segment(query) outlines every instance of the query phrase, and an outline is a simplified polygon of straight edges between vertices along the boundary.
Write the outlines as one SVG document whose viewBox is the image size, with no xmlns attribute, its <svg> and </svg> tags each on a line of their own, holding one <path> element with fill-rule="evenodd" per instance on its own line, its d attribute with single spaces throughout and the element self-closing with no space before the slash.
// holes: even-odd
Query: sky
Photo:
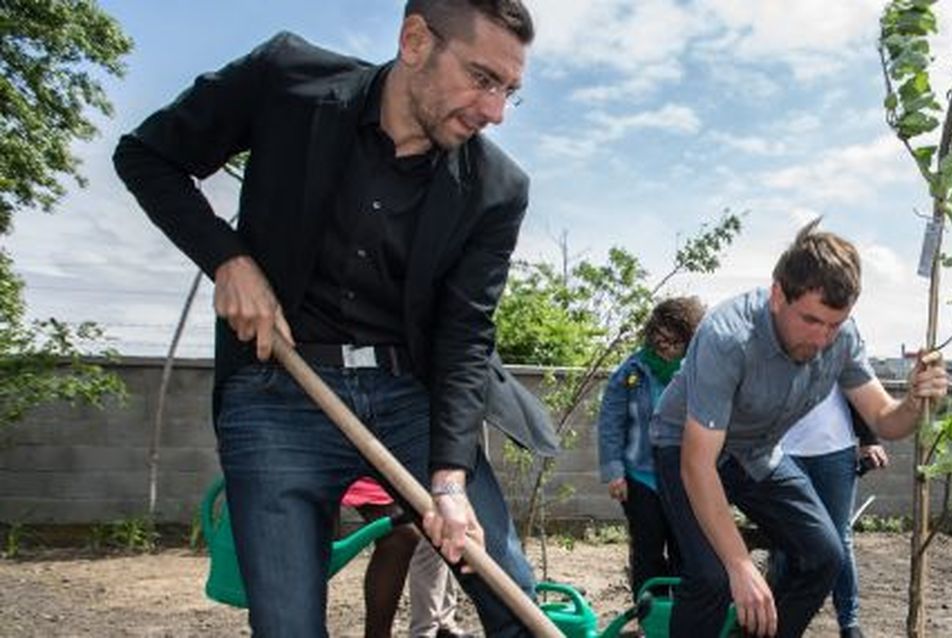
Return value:
<svg viewBox="0 0 952 638">
<path fill-rule="evenodd" d="M 892 357 L 925 341 L 928 281 L 915 273 L 931 201 L 911 159 L 884 122 L 882 72 L 876 46 L 881 0 L 528 0 L 538 28 L 524 79 L 523 104 L 506 112 L 506 122 L 488 132 L 532 176 L 530 203 L 515 257 L 535 261 L 560 259 L 559 237 L 566 236 L 570 258 L 604 262 L 610 247 L 621 246 L 636 254 L 656 281 L 671 269 L 678 245 L 727 209 L 745 213 L 743 230 L 714 275 L 675 277 L 664 293 L 697 294 L 710 305 L 770 281 L 772 265 L 802 224 L 822 214 L 823 226 L 855 242 L 864 261 L 863 293 L 854 313 L 872 356 Z M 282 30 L 292 30 L 318 45 L 376 62 L 393 58 L 403 3 L 396 0 L 162 0 L 100 0 L 135 42 L 124 79 L 102 79 L 116 111 L 112 119 L 95 117 L 101 136 L 75 148 L 89 183 L 85 189 L 71 188 L 52 216 L 32 210 L 17 213 L 14 234 L 0 239 L 25 282 L 29 317 L 97 321 L 107 330 L 108 345 L 127 355 L 165 355 L 195 269 L 146 218 L 115 175 L 109 158 L 118 138 L 189 85 L 197 74 L 218 68 Z M 186 358 L 212 356 L 212 285 L 203 281 L 178 353 Z M 933 50 L 945 54 L 932 71 L 934 87 L 952 87 L 952 2 L 938 2 L 941 34 L 932 40 Z M 238 204 L 235 180 L 218 174 L 201 185 L 219 215 L 231 218 Z M 948 287 L 943 287 L 938 336 L 949 331 Z"/>
</svg>

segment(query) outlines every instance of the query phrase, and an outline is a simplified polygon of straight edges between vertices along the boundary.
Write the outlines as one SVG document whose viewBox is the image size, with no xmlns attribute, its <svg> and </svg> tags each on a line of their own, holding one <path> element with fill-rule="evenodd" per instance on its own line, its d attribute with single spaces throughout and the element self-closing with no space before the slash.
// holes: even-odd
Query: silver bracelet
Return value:
<svg viewBox="0 0 952 638">
<path fill-rule="evenodd" d="M 448 496 L 465 495 L 465 487 L 458 482 L 446 481 L 447 482 L 438 483 L 432 486 L 430 490 L 431 497 Z"/>
</svg>

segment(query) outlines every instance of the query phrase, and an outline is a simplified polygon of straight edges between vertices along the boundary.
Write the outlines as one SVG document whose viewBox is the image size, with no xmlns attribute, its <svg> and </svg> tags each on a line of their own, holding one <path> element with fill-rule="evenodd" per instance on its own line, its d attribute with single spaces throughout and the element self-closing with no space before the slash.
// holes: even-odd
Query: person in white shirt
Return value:
<svg viewBox="0 0 952 638">
<path fill-rule="evenodd" d="M 833 587 L 833 601 L 842 638 L 863 638 L 858 618 L 859 602 L 857 570 L 853 550 L 851 519 L 855 500 L 857 476 L 866 470 L 883 467 L 888 464 L 888 456 L 875 435 L 851 407 L 838 387 L 834 387 L 829 396 L 803 417 L 789 430 L 781 441 L 781 447 L 805 472 L 830 516 L 842 541 L 844 552 L 844 562 Z M 776 551 L 771 558 L 771 570 L 782 569 L 783 558 Z"/>
</svg>

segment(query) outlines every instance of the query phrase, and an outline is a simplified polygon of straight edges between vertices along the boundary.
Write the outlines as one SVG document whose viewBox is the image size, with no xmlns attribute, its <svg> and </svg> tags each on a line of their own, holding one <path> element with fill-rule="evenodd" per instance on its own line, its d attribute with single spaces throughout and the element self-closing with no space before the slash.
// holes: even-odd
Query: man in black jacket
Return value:
<svg viewBox="0 0 952 638">
<path fill-rule="evenodd" d="M 344 489 L 358 476 L 375 473 L 285 373 L 269 361 L 273 329 L 292 341 L 323 378 L 415 476 L 430 487 L 437 507 L 423 519 L 424 529 L 450 562 L 458 562 L 467 533 L 485 542 L 488 553 L 529 593 L 532 574 L 514 539 L 510 518 L 494 476 L 478 446 L 480 422 L 495 412 L 486 397 L 497 396 L 529 413 L 522 441 L 531 444 L 539 409 L 497 364 L 492 320 L 527 203 L 529 179 L 479 130 L 502 122 L 506 105 L 515 103 L 534 26 L 520 0 L 409 0 L 400 32 L 398 59 L 379 67 L 316 48 L 292 34 L 281 34 L 221 70 L 200 76 L 192 87 L 121 140 L 115 155 L 116 169 L 152 220 L 215 281 L 216 339 L 215 422 L 240 564 L 249 596 L 251 625 L 261 635 L 325 635 L 326 577 L 332 518 Z M 215 173 L 231 156 L 249 149 L 236 232 L 217 216 L 191 181 Z M 518 635 L 526 631 L 477 578 L 464 583 L 477 605 L 488 636 Z"/>
</svg>

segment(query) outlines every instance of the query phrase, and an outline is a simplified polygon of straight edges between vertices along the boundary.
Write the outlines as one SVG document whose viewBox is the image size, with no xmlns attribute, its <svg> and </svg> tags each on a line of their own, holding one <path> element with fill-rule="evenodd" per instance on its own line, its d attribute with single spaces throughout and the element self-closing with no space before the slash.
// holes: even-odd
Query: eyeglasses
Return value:
<svg viewBox="0 0 952 638">
<path fill-rule="evenodd" d="M 656 348 L 681 348 L 685 345 L 683 339 L 658 329 L 654 334 L 652 340 Z"/>
<path fill-rule="evenodd" d="M 444 49 L 448 51 L 453 55 L 470 78 L 473 89 L 495 98 L 503 97 L 507 106 L 517 107 L 524 101 L 516 88 L 507 86 L 496 77 L 494 72 L 464 58 L 450 46 L 450 41 L 431 25 L 427 23 L 427 28 L 435 38 L 444 44 Z"/>
</svg>

